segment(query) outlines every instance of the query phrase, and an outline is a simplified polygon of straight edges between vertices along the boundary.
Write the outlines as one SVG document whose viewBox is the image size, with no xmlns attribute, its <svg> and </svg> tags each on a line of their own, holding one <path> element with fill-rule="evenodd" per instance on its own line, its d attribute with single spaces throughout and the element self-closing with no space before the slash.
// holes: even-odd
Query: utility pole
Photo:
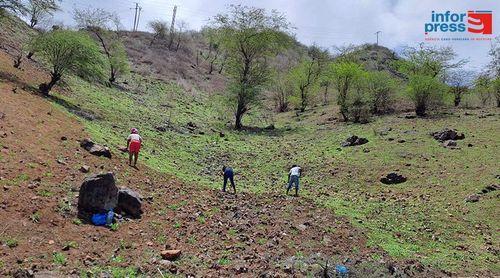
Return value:
<svg viewBox="0 0 500 278">
<path fill-rule="evenodd" d="M 135 29 L 136 32 L 138 29 L 139 24 L 140 20 L 140 16 L 142 11 L 142 7 L 139 7 L 139 9 L 137 19 L 137 23 Z"/>
<path fill-rule="evenodd" d="M 170 39 L 168 47 L 170 49 L 173 43 L 174 33 L 175 20 L 176 16 L 177 6 L 175 5 L 173 9 L 172 22 L 171 21 L 170 32 Z"/>
<path fill-rule="evenodd" d="M 138 13 L 139 5 L 136 1 L 135 4 L 135 10 L 134 21 L 133 30 L 131 31 L 136 31 L 136 27 L 137 17 Z M 132 7 L 131 9 L 133 9 Z"/>
<path fill-rule="evenodd" d="M 380 44 L 379 43 L 379 33 L 381 33 L 381 31 L 377 31 L 376 33 L 375 31 L 376 39 L 376 45 Z"/>
</svg>

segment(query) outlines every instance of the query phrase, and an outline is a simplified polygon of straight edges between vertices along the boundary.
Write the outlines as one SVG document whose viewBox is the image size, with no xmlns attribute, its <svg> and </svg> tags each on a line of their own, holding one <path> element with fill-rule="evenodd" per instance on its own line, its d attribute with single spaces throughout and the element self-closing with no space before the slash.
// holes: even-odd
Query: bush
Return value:
<svg viewBox="0 0 500 278">
<path fill-rule="evenodd" d="M 397 85 L 396 81 L 389 73 L 385 72 L 368 72 L 366 75 L 366 84 L 370 105 L 370 109 L 372 113 L 377 114 L 381 114 L 389 112 L 393 110 L 392 106 Z"/>
<path fill-rule="evenodd" d="M 415 107 L 415 111 L 418 116 L 425 116 L 427 110 L 429 106 L 435 103 L 439 103 L 443 98 L 444 93 L 446 89 L 446 86 L 436 78 L 426 75 L 414 74 L 409 76 L 408 88 L 407 92 L 410 98 L 414 103 Z"/>
<path fill-rule="evenodd" d="M 348 121 L 350 112 L 349 113 L 350 106 L 354 104 L 356 101 L 350 102 L 350 93 L 351 93 L 355 83 L 359 82 L 365 72 L 360 65 L 352 62 L 341 62 L 337 63 L 333 63 L 328 70 L 328 74 L 330 75 L 335 86 L 338 92 L 337 104 L 340 106 L 340 112 L 344 120 L 344 121 Z M 357 93 L 360 92 L 358 87 Z"/>
</svg>

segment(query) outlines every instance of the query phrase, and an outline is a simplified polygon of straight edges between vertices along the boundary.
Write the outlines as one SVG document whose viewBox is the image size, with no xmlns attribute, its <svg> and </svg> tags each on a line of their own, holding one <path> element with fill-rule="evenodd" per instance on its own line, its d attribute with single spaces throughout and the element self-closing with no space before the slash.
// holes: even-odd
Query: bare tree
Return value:
<svg viewBox="0 0 500 278">
<path fill-rule="evenodd" d="M 157 40 L 165 40 L 168 34 L 168 23 L 164 21 L 158 20 L 153 20 L 148 23 L 149 28 L 152 29 L 152 30 L 154 34 L 153 38 L 150 43 L 150 47 Z"/>
<path fill-rule="evenodd" d="M 43 18 L 53 15 L 55 11 L 59 10 L 58 2 L 61 0 L 28 0 L 26 7 L 30 22 L 30 27 L 34 28 Z"/>
<path fill-rule="evenodd" d="M 176 22 L 177 35 L 176 42 L 175 51 L 178 51 L 180 46 L 182 42 L 186 40 L 186 35 L 184 32 L 187 30 L 188 26 L 187 22 L 183 21 L 184 20 L 180 20 Z"/>
</svg>

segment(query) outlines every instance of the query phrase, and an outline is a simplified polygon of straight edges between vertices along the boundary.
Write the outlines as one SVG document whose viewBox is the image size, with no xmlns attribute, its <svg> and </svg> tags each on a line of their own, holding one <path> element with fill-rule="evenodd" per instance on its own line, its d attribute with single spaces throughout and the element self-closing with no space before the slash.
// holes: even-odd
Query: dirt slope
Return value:
<svg viewBox="0 0 500 278">
<path fill-rule="evenodd" d="M 22 71 L 11 67 L 11 56 L 0 52 L 0 111 L 2 116 L 0 120 L 0 218 L 2 225 L 0 229 L 0 276 L 9 276 L 21 270 L 32 269 L 35 273 L 49 270 L 55 276 L 111 274 L 117 277 L 141 273 L 153 276 L 169 273 L 189 274 L 206 277 L 254 277 L 259 275 L 278 276 L 317 274 L 320 269 L 313 261 L 323 262 L 328 258 L 332 263 L 345 263 L 360 277 L 382 274 L 428 275 L 427 269 L 413 262 L 400 263 L 391 261 L 382 251 L 366 247 L 364 233 L 353 228 L 345 219 L 337 217 L 330 211 L 314 207 L 311 200 L 266 194 L 257 196 L 245 193 L 234 196 L 188 184 L 181 184 L 172 177 L 155 172 L 142 165 L 136 170 L 127 166 L 125 155 L 113 150 L 114 155 L 112 159 L 94 157 L 79 147 L 78 140 L 88 136 L 80 122 L 51 101 L 22 88 L 34 87 L 47 76 L 34 65 L 25 61 Z M 90 165 L 90 174 L 111 171 L 115 173 L 119 186 L 125 186 L 138 191 L 146 198 L 144 216 L 141 220 L 121 222 L 117 231 L 78 223 L 75 208 L 79 186 L 86 175 L 78 170 L 83 165 Z M 166 246 L 182 249 L 183 255 L 174 263 L 162 262 L 159 254 Z"/>
</svg>

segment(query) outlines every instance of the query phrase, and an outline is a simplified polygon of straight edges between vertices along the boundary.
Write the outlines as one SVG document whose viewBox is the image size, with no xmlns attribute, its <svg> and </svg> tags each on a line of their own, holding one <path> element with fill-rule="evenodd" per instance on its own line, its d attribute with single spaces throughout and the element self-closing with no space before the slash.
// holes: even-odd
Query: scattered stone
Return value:
<svg viewBox="0 0 500 278">
<path fill-rule="evenodd" d="M 403 139 L 400 139 L 396 142 L 400 143 L 404 143 L 407 141 Z"/>
<path fill-rule="evenodd" d="M 409 119 L 415 119 L 416 117 L 416 115 L 412 114 L 408 114 L 404 116 L 404 118 Z"/>
<path fill-rule="evenodd" d="M 471 147 L 475 146 L 474 145 L 470 143 L 466 146 Z"/>
<path fill-rule="evenodd" d="M 301 231 L 305 231 L 307 228 L 307 226 L 305 224 L 301 224 L 297 226 L 297 229 Z"/>
<path fill-rule="evenodd" d="M 140 218 L 142 213 L 143 213 L 142 208 L 142 201 L 140 195 L 132 190 L 125 188 L 118 190 L 118 194 L 117 213 L 124 213 L 133 217 L 134 218 Z"/>
<path fill-rule="evenodd" d="M 371 151 L 367 148 L 364 148 L 363 151 L 364 153 L 368 153 Z"/>
<path fill-rule="evenodd" d="M 81 141 L 80 146 L 91 153 L 92 154 L 98 156 L 103 156 L 109 158 L 111 158 L 111 153 L 108 147 L 106 147 L 99 145 L 95 143 L 90 139 L 86 138 Z"/>
<path fill-rule="evenodd" d="M 6 191 L 10 190 L 10 186 L 4 185 L 3 188 L 4 191 Z"/>
<path fill-rule="evenodd" d="M 4 118 L 5 117 L 5 113 L 1 112 L 0 113 L 0 120 Z"/>
<path fill-rule="evenodd" d="M 58 159 L 56 160 L 58 164 L 65 165 L 67 164 L 64 159 Z"/>
<path fill-rule="evenodd" d="M 120 146 L 117 148 L 120 152 L 127 153 L 128 151 L 128 150 L 127 146 Z"/>
<path fill-rule="evenodd" d="M 116 207 L 118 200 L 118 189 L 115 184 L 115 179 L 113 173 L 107 173 L 105 174 L 100 174 L 91 176 L 86 178 L 80 188 L 78 199 L 78 214 L 81 218 L 88 219 L 93 213 L 104 213 Z"/>
<path fill-rule="evenodd" d="M 496 191 L 496 190 L 500 189 L 500 185 L 488 185 L 490 186 L 486 186 L 484 189 L 483 188 L 479 194 L 486 194 L 490 192 Z"/>
<path fill-rule="evenodd" d="M 162 251 L 161 254 L 162 259 L 172 261 L 177 259 L 181 254 L 181 250 L 164 250 L 166 251 Z"/>
<path fill-rule="evenodd" d="M 79 109 L 69 109 L 69 112 L 74 114 L 80 117 L 90 121 L 93 121 L 97 119 L 100 119 L 100 117 L 96 115 L 92 112 Z"/>
<path fill-rule="evenodd" d="M 478 202 L 480 198 L 480 196 L 476 194 L 473 194 L 469 196 L 465 199 L 465 202 L 469 202 L 473 203 L 474 202 Z"/>
<path fill-rule="evenodd" d="M 263 129 L 267 130 L 274 130 L 275 128 L 274 124 L 271 124 L 269 125 Z"/>
<path fill-rule="evenodd" d="M 155 126 L 155 129 L 160 132 L 165 132 L 167 131 L 167 127 L 164 125 L 158 125 L 160 126 Z"/>
<path fill-rule="evenodd" d="M 352 135 L 346 139 L 347 140 L 343 142 L 342 141 L 341 146 L 344 147 L 352 146 L 361 145 L 369 142 L 368 141 L 366 138 L 362 138 L 355 135 Z"/>
<path fill-rule="evenodd" d="M 384 128 L 378 131 L 378 134 L 381 135 L 388 135 L 389 132 L 393 130 L 392 129 L 391 127 L 387 128 Z"/>
<path fill-rule="evenodd" d="M 431 133 L 430 135 L 434 137 L 433 138 L 441 142 L 443 142 L 449 140 L 461 140 L 465 138 L 464 134 L 462 133 L 458 133 L 456 130 L 452 129 L 445 128 L 443 130 Z"/>
<path fill-rule="evenodd" d="M 62 136 L 60 139 L 62 140 L 60 141 L 66 141 L 67 139 L 67 137 L 66 136 Z"/>
<path fill-rule="evenodd" d="M 49 240 L 48 243 L 50 245 L 52 245 L 56 242 L 53 240 Z"/>
<path fill-rule="evenodd" d="M 453 140 L 446 140 L 443 144 L 442 143 L 443 147 L 450 148 L 454 149 L 457 148 L 457 142 Z"/>
<path fill-rule="evenodd" d="M 222 131 L 221 131 L 220 133 L 219 131 L 219 135 L 221 138 L 226 136 L 225 135 Z"/>
<path fill-rule="evenodd" d="M 393 172 L 394 173 L 389 173 L 386 177 L 382 177 L 380 180 L 382 183 L 387 184 L 397 184 L 402 183 L 407 181 L 407 178 L 402 175 L 398 174 Z"/>
<path fill-rule="evenodd" d="M 80 171 L 83 173 L 88 173 L 90 170 L 90 166 L 86 165 L 84 165 L 80 167 Z"/>
</svg>

